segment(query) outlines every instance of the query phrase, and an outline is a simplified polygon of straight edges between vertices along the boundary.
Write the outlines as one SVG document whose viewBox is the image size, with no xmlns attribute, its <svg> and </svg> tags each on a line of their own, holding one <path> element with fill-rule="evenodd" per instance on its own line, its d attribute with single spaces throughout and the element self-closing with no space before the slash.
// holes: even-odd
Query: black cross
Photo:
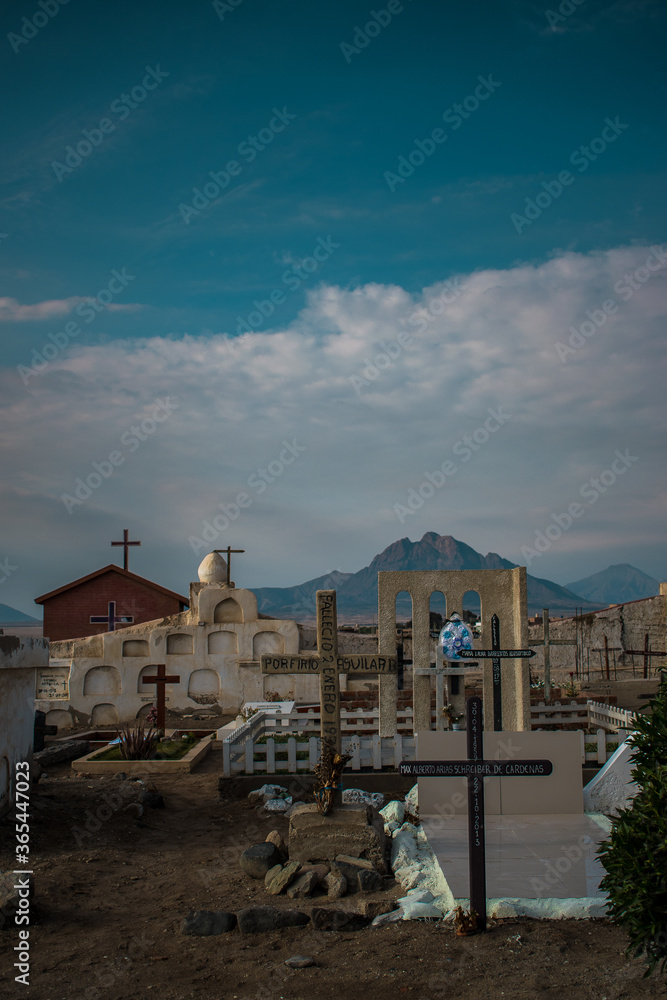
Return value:
<svg viewBox="0 0 667 1000">
<path fill-rule="evenodd" d="M 400 774 L 415 777 L 467 777 L 468 783 L 469 890 L 471 910 L 475 911 L 479 931 L 486 931 L 486 888 L 484 810 L 484 777 L 519 776 L 546 776 L 552 774 L 553 766 L 551 761 L 543 759 L 498 761 L 483 759 L 483 707 L 481 698 L 473 697 L 467 700 L 466 711 L 468 759 L 454 761 L 400 762 Z"/>
<path fill-rule="evenodd" d="M 458 655 L 464 659 L 483 658 L 492 658 L 494 731 L 502 731 L 501 667 L 500 658 L 528 658 L 535 655 L 535 651 L 530 649 L 501 650 L 500 645 L 499 618 L 494 614 L 491 619 L 492 641 L 492 650 L 459 650 Z"/>
<path fill-rule="evenodd" d="M 116 615 L 116 601 L 110 601 L 108 605 L 108 612 L 107 616 L 96 615 L 90 616 L 90 623 L 100 624 L 104 623 L 108 624 L 108 632 L 115 631 L 116 624 L 133 624 L 133 616 L 121 615 Z"/>
<path fill-rule="evenodd" d="M 129 541 L 129 533 L 128 529 L 124 529 L 124 536 L 123 541 L 112 541 L 111 546 L 124 546 L 124 563 L 123 567 L 127 572 L 128 568 L 129 559 L 128 546 L 141 546 L 141 541 Z"/>
<path fill-rule="evenodd" d="M 229 546 L 225 549 L 216 549 L 212 551 L 219 553 L 226 553 L 227 557 L 227 586 L 231 586 L 231 553 L 244 553 L 246 550 L 234 550 Z"/>
</svg>

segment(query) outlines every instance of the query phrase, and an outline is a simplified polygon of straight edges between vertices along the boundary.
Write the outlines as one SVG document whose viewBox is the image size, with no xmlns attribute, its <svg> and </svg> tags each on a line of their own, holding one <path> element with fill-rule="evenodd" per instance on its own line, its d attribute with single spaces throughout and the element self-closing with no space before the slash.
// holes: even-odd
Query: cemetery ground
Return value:
<svg viewBox="0 0 667 1000">
<path fill-rule="evenodd" d="M 346 907 L 359 897 L 354 896 L 332 903 L 267 895 L 262 881 L 247 879 L 238 866 L 239 853 L 277 828 L 286 838 L 288 821 L 280 816 L 260 816 L 247 800 L 247 791 L 263 784 L 264 778 L 225 780 L 218 794 L 222 753 L 213 750 L 193 773 L 152 778 L 166 808 L 146 809 L 138 819 L 134 808 L 99 811 L 106 799 L 123 788 L 122 778 L 76 776 L 67 763 L 52 766 L 33 789 L 31 813 L 31 859 L 36 884 L 30 929 L 30 986 L 13 982 L 17 930 L 10 922 L 1 933 L 0 994 L 49 1000 L 134 1000 L 148 996 L 168 1000 L 281 1000 L 316 1000 L 354 996 L 360 988 L 367 1000 L 411 996 L 417 998 L 531 998 L 568 992 L 579 1000 L 616 1000 L 667 995 L 664 977 L 643 978 L 644 962 L 625 959 L 626 934 L 607 921 L 535 921 L 522 918 L 491 922 L 488 934 L 461 938 L 438 922 L 405 922 L 350 932 L 320 932 L 306 926 L 244 936 L 238 931 L 211 937 L 182 936 L 181 918 L 193 909 L 232 910 L 257 903 L 308 910 L 316 903 Z M 13 818 L 0 823 L 0 870 L 13 871 Z M 308 968 L 289 968 L 284 961 L 294 955 L 311 956 L 315 964 Z M 403 892 L 391 883 L 370 899 L 398 898 Z M 345 784 L 365 787 L 363 774 L 348 777 Z M 374 776 L 373 790 L 383 786 L 384 776 Z M 290 785 L 287 774 L 274 779 Z"/>
</svg>

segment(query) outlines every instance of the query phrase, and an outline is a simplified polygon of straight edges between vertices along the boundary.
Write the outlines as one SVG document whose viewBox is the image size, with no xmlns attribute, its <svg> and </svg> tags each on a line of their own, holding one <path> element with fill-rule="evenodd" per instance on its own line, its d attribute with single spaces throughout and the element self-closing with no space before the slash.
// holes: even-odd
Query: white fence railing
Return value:
<svg viewBox="0 0 667 1000">
<path fill-rule="evenodd" d="M 259 711 L 223 741 L 223 772 L 227 777 L 235 774 L 312 772 L 320 755 L 319 724 L 319 712 L 276 714 Z M 540 729 L 569 722 L 584 726 L 587 730 L 597 723 L 597 731 L 592 734 L 579 729 L 582 765 L 589 763 L 603 764 L 626 738 L 632 727 L 634 713 L 593 702 L 582 704 L 575 702 L 568 704 L 538 705 L 531 708 L 533 728 Z M 368 770 L 397 769 L 402 760 L 415 760 L 415 740 L 411 733 L 412 708 L 398 713 L 399 727 L 411 730 L 409 734 L 399 732 L 393 737 L 378 737 L 377 710 L 341 711 L 343 751 L 353 756 L 347 767 L 353 771 Z M 608 738 L 610 734 L 618 734 L 616 740 Z"/>
</svg>

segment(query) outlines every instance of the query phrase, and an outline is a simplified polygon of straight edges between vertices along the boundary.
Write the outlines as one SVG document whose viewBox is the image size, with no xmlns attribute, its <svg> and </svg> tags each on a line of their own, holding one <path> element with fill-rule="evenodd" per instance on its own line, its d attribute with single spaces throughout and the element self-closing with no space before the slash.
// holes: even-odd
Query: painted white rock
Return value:
<svg viewBox="0 0 667 1000">
<path fill-rule="evenodd" d="M 227 580 L 227 565 L 226 561 L 219 553 L 211 552 L 203 559 L 198 568 L 198 577 L 200 582 L 207 583 L 221 583 L 226 584 Z"/>
<path fill-rule="evenodd" d="M 392 800 L 379 811 L 384 820 L 386 825 L 394 823 L 401 825 L 404 821 L 405 808 L 402 802 Z"/>
<path fill-rule="evenodd" d="M 405 797 L 405 810 L 415 816 L 418 816 L 418 785 L 416 782 Z"/>
</svg>

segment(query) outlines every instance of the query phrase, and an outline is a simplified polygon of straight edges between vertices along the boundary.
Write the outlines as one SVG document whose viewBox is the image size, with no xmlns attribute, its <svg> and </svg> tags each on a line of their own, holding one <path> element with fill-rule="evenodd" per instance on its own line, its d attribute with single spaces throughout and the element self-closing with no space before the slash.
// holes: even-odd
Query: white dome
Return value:
<svg viewBox="0 0 667 1000">
<path fill-rule="evenodd" d="M 207 583 L 221 583 L 226 584 L 227 580 L 227 563 L 220 553 L 214 552 L 210 552 L 203 560 L 198 568 L 198 577 L 200 582 Z"/>
</svg>

